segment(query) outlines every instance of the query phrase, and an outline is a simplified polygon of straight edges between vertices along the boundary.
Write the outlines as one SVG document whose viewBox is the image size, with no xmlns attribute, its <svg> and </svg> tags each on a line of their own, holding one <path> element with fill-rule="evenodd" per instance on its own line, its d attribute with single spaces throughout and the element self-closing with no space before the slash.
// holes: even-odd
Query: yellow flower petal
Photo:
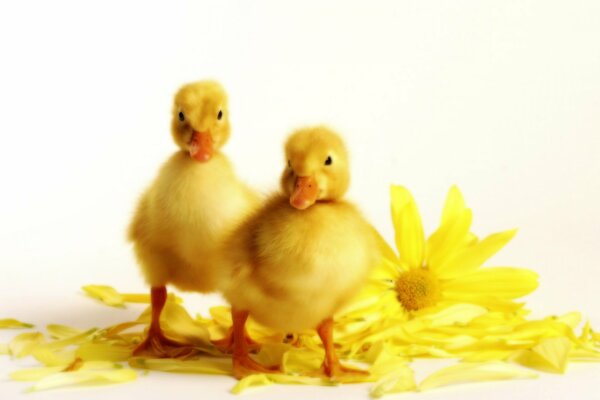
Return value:
<svg viewBox="0 0 600 400">
<path fill-rule="evenodd" d="M 569 357 L 569 361 L 582 362 L 600 362 L 600 350 L 586 349 L 575 349 L 570 352 Z"/>
<path fill-rule="evenodd" d="M 172 302 L 167 302 L 161 315 L 161 326 L 167 335 L 176 339 L 179 338 L 184 339 L 189 342 L 200 345 L 208 345 L 209 341 L 209 334 L 207 326 L 192 318 L 182 306 Z"/>
<path fill-rule="evenodd" d="M 282 363 L 282 368 L 285 373 L 292 374 L 306 374 L 315 372 L 319 369 L 323 361 L 324 353 L 321 351 L 316 351 L 308 349 L 295 349 L 287 351 L 283 356 Z"/>
<path fill-rule="evenodd" d="M 479 267 L 509 242 L 513 238 L 517 231 L 515 230 L 511 230 L 490 235 L 481 241 L 465 248 L 436 269 L 441 279 L 447 279 L 462 275 L 473 271 Z"/>
<path fill-rule="evenodd" d="M 79 370 L 71 372 L 61 372 L 44 377 L 27 391 L 38 391 L 62 387 L 81 385 L 101 385 L 121 383 L 135 380 L 137 376 L 136 372 L 130 369 L 121 368 L 123 369 L 92 371 L 94 370 Z"/>
<path fill-rule="evenodd" d="M 487 310 L 483 307 L 471 304 L 458 304 L 445 308 L 435 314 L 427 315 L 423 317 L 431 321 L 431 326 L 435 327 L 459 324 L 463 325 L 468 323 L 475 318 L 487 313 Z"/>
<path fill-rule="evenodd" d="M 32 350 L 32 356 L 46 366 L 50 367 L 57 366 L 64 366 L 70 364 L 75 358 L 74 351 L 58 351 L 49 349 L 42 346 L 38 346 Z"/>
<path fill-rule="evenodd" d="M 59 350 L 63 348 L 68 346 L 80 344 L 90 340 L 97 330 L 96 328 L 92 328 L 88 330 L 70 337 L 67 337 L 63 339 L 45 343 L 39 346 L 50 350 Z"/>
<path fill-rule="evenodd" d="M 256 374 L 254 375 L 249 375 L 241 380 L 232 388 L 231 392 L 234 394 L 239 394 L 249 389 L 256 388 L 273 384 L 298 384 L 307 385 L 330 386 L 336 386 L 335 382 L 330 381 L 314 377 L 285 375 L 281 374 Z"/>
<path fill-rule="evenodd" d="M 419 390 L 428 390 L 439 387 L 454 384 L 473 382 L 513 379 L 533 378 L 537 377 L 537 374 L 507 363 L 501 362 L 488 362 L 484 363 L 462 363 L 441 369 L 424 379 L 419 386 Z"/>
<path fill-rule="evenodd" d="M 577 312 L 570 312 L 558 317 L 556 321 L 561 322 L 567 325 L 571 328 L 574 329 L 581 323 L 582 317 L 581 313 Z"/>
<path fill-rule="evenodd" d="M 583 328 L 580 336 L 579 339 L 586 343 L 587 343 L 593 340 L 591 326 L 589 320 L 587 320 Z"/>
<path fill-rule="evenodd" d="M 0 343 L 0 355 L 8 355 L 9 353 L 9 349 L 8 344 L 2 343 Z"/>
<path fill-rule="evenodd" d="M 120 294 L 124 302 L 135 303 L 150 304 L 151 300 L 151 298 L 149 294 L 145 293 L 146 294 L 130 293 L 123 293 L 121 294 Z"/>
<path fill-rule="evenodd" d="M 373 232 L 377 240 L 379 248 L 382 254 L 383 258 L 388 260 L 396 264 L 399 264 L 399 260 L 398 257 L 394 251 L 377 230 L 373 227 Z"/>
<path fill-rule="evenodd" d="M 207 357 L 193 360 L 161 359 L 133 358 L 129 360 L 130 367 L 176 373 L 191 373 L 200 374 L 223 375 L 232 375 L 231 359 L 227 358 L 213 358 Z"/>
<path fill-rule="evenodd" d="M 209 312 L 214 322 L 226 328 L 230 327 L 232 324 L 231 315 L 231 311 L 229 307 L 223 306 L 215 306 L 210 308 Z"/>
<path fill-rule="evenodd" d="M 57 366 L 37 368 L 33 368 L 23 369 L 15 371 L 10 374 L 11 379 L 19 381 L 38 381 L 48 376 L 61 372 L 66 372 L 65 370 L 67 366 L 61 365 L 62 366 Z M 92 362 L 88 363 L 79 363 L 77 370 L 105 370 L 119 369 L 123 368 L 119 364 L 100 362 Z"/>
<path fill-rule="evenodd" d="M 64 366 L 54 366 L 52 367 L 34 368 L 24 369 L 18 370 L 13 372 L 9 375 L 11 379 L 18 381 L 38 381 L 45 377 L 58 373 L 64 370 Z"/>
<path fill-rule="evenodd" d="M 400 365 L 394 370 L 384 375 L 374 384 L 370 390 L 370 395 L 375 398 L 381 397 L 387 394 L 404 392 L 408 391 L 412 391 L 416 389 L 416 384 L 413 370 L 406 364 Z"/>
<path fill-rule="evenodd" d="M 490 295 L 501 298 L 510 299 L 521 297 L 530 293 L 538 287 L 537 274 L 530 270 L 522 268 L 500 267 L 493 268 L 484 268 L 455 278 L 443 284 L 443 289 L 444 293 L 455 298 L 460 298 L 460 294 L 464 293 L 470 296 L 477 294 L 486 295 Z"/>
<path fill-rule="evenodd" d="M 117 307 L 125 307 L 123 296 L 110 286 L 104 285 L 87 285 L 82 287 L 85 293 L 92 297 L 97 299 L 110 306 Z"/>
<path fill-rule="evenodd" d="M 442 215 L 440 225 L 437 231 L 431 235 L 427 242 L 428 262 L 429 268 L 434 269 L 444 264 L 461 246 L 472 241 L 469 231 L 472 220 L 472 214 L 471 210 L 467 208 L 461 193 L 457 186 L 452 186 L 448 193 Z"/>
<path fill-rule="evenodd" d="M 288 351 L 293 351 L 291 345 L 286 343 L 263 343 L 259 352 L 254 358 L 259 364 L 266 365 L 280 365 L 285 355 Z"/>
<path fill-rule="evenodd" d="M 427 266 L 435 272 L 441 266 L 443 266 L 448 259 L 455 254 L 460 247 L 464 243 L 472 222 L 472 211 L 467 209 L 463 211 L 453 219 L 444 224 L 440 225 L 440 227 L 435 233 L 431 235 L 427 242 L 428 256 Z"/>
<path fill-rule="evenodd" d="M 75 356 L 85 361 L 106 361 L 117 362 L 126 361 L 130 358 L 133 348 L 126 346 L 119 346 L 115 344 L 107 343 L 84 343 L 78 347 L 75 353 Z"/>
<path fill-rule="evenodd" d="M 463 362 L 480 362 L 499 361 L 503 361 L 507 359 L 513 352 L 513 350 L 480 350 L 469 353 L 460 360 Z"/>
<path fill-rule="evenodd" d="M 478 293 L 468 293 L 464 292 L 444 292 L 444 299 L 450 302 L 459 303 L 468 303 L 480 305 L 491 311 L 498 312 L 502 312 L 508 314 L 513 314 L 523 309 L 524 303 L 519 303 L 509 299 L 500 298 L 500 297 L 488 294 Z"/>
<path fill-rule="evenodd" d="M 527 321 L 517 325 L 514 327 L 514 331 L 504 336 L 508 340 L 523 340 L 532 339 L 537 340 L 541 338 L 555 337 L 560 336 L 567 338 L 573 341 L 577 341 L 574 331 L 566 324 L 557 320 L 556 318 L 550 317 L 542 320 Z"/>
<path fill-rule="evenodd" d="M 150 304 L 151 298 L 149 294 L 133 293 L 119 293 L 125 303 L 135 303 Z M 173 293 L 169 293 L 166 301 L 172 301 L 178 304 L 182 304 L 184 301 Z"/>
<path fill-rule="evenodd" d="M 564 337 L 544 338 L 540 343 L 529 350 L 523 350 L 518 352 L 515 356 L 513 360 L 523 365 L 533 368 L 548 372 L 564 373 L 568 361 L 568 357 L 572 347 L 571 341 Z"/>
<path fill-rule="evenodd" d="M 19 321 L 15 319 L 9 318 L 11 319 L 0 319 L 0 329 L 12 329 L 29 328 L 33 328 L 34 326 L 35 325 Z"/>
<path fill-rule="evenodd" d="M 400 260 L 412 268 L 421 267 L 424 261 L 425 247 L 425 243 L 423 229 L 421 220 L 417 206 L 410 193 L 407 189 L 401 186 L 391 186 L 392 210 L 392 215 L 395 232 L 395 238 L 397 247 L 400 254 Z"/>
<path fill-rule="evenodd" d="M 149 318 L 146 319 L 146 312 L 144 312 L 137 321 L 126 322 L 115 325 L 110 327 L 103 330 L 103 335 L 108 338 L 123 339 L 123 332 L 128 330 L 133 327 L 140 325 L 149 323 Z M 150 309 L 147 310 L 150 311 Z"/>
<path fill-rule="evenodd" d="M 406 270 L 406 266 L 399 262 L 392 261 L 388 258 L 384 258 L 383 260 L 374 267 L 369 276 L 369 279 L 375 283 L 375 284 L 383 282 L 385 283 L 392 282 L 389 286 L 393 287 L 394 286 L 392 281 L 397 278 L 400 273 Z"/>
<path fill-rule="evenodd" d="M 80 334 L 85 331 L 80 329 L 67 326 L 58 324 L 49 324 L 46 328 L 47 332 L 52 338 L 57 339 L 63 339 L 74 336 Z"/>
<path fill-rule="evenodd" d="M 34 348 L 45 342 L 44 336 L 39 332 L 34 332 L 30 333 L 23 333 L 15 337 L 8 345 L 10 354 L 17 358 L 24 357 L 31 354 Z"/>
<path fill-rule="evenodd" d="M 413 371 L 407 363 L 405 358 L 395 355 L 389 353 L 383 346 L 382 349 L 373 363 L 369 371 L 374 378 L 377 378 L 377 380 L 370 390 L 371 397 L 379 398 L 386 394 L 396 393 L 414 390 L 416 389 L 416 384 Z"/>
<path fill-rule="evenodd" d="M 463 196 L 458 187 L 454 185 L 450 189 L 447 195 L 442 215 L 441 221 L 441 225 L 445 225 L 459 216 L 467 209 Z"/>
<path fill-rule="evenodd" d="M 274 383 L 267 374 L 253 374 L 255 375 L 250 375 L 242 379 L 231 389 L 231 393 L 235 394 L 239 394 L 249 389 L 270 385 Z"/>
</svg>

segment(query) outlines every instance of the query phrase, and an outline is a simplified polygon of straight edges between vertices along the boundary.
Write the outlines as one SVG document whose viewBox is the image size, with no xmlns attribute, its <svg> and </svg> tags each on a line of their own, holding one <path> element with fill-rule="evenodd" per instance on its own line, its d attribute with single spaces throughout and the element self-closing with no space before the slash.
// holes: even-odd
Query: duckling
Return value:
<svg viewBox="0 0 600 400">
<path fill-rule="evenodd" d="M 215 81 L 201 81 L 184 85 L 175 95 L 172 113 L 171 132 L 173 140 L 179 148 L 163 165 L 154 181 L 141 197 L 128 231 L 128 238 L 133 243 L 134 251 L 147 282 L 151 287 L 152 318 L 147 337 L 134 351 L 134 355 L 149 355 L 157 357 L 183 357 L 194 353 L 192 348 L 167 338 L 160 328 L 160 315 L 167 298 L 166 286 L 170 284 L 184 291 L 197 291 L 205 293 L 214 291 L 220 276 L 208 260 L 218 248 L 225 235 L 241 218 L 259 205 L 258 195 L 237 178 L 229 160 L 220 150 L 230 137 L 230 127 L 227 97 L 223 87 Z"/>
<path fill-rule="evenodd" d="M 262 366 L 250 357 L 244 334 L 244 326 L 248 316 L 267 326 L 286 332 L 293 332 L 316 328 L 323 343 L 325 354 L 322 370 L 329 377 L 352 373 L 365 373 L 341 365 L 334 349 L 333 334 L 333 315 L 349 302 L 365 280 L 371 267 L 377 263 L 380 257 L 374 229 L 363 217 L 354 205 L 342 199 L 349 186 L 350 177 L 347 151 L 341 138 L 334 131 L 322 126 L 299 129 L 290 136 L 285 145 L 286 165 L 280 181 L 281 192 L 269 198 L 261 208 L 240 224 L 223 244 L 227 251 L 222 251 L 219 268 L 228 272 L 229 278 L 222 281 L 221 291 L 232 306 L 233 330 L 233 369 L 235 377 L 240 378 L 252 373 L 276 371 L 277 367 Z"/>
</svg>

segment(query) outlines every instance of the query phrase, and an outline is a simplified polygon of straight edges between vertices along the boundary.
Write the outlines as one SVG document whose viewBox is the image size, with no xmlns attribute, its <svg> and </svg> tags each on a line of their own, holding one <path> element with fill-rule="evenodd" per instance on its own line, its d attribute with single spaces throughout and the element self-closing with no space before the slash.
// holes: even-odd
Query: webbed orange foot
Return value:
<svg viewBox="0 0 600 400">
<path fill-rule="evenodd" d="M 163 334 L 150 333 L 146 339 L 135 348 L 132 354 L 135 356 L 147 356 L 157 358 L 173 358 L 184 359 L 199 354 L 199 351 L 194 347 L 188 344 L 181 343 L 165 337 Z"/>
<path fill-rule="evenodd" d="M 249 355 L 245 354 L 246 355 L 233 355 L 233 374 L 236 379 L 241 379 L 249 375 L 260 373 L 277 373 L 281 372 L 280 366 L 264 366 L 253 360 Z"/>
<path fill-rule="evenodd" d="M 147 338 L 134 349 L 132 354 L 135 356 L 147 356 L 157 358 L 186 358 L 200 353 L 196 348 L 191 345 L 178 342 L 168 338 L 164 334 L 160 326 L 160 316 L 167 299 L 167 291 L 165 286 L 157 286 L 151 288 L 151 323 L 149 329 Z"/>
<path fill-rule="evenodd" d="M 323 343 L 325 353 L 325 357 L 321 367 L 321 372 L 331 378 L 342 378 L 346 377 L 352 379 L 352 377 L 363 376 L 367 376 L 370 374 L 366 371 L 352 368 L 341 365 L 337 356 L 333 339 L 333 322 L 332 318 L 328 318 L 322 322 L 317 329 L 317 331 Z"/>
<path fill-rule="evenodd" d="M 233 329 L 234 328 L 230 328 L 227 334 L 224 338 L 216 340 L 211 340 L 211 343 L 221 352 L 227 354 L 232 354 L 234 346 Z M 255 341 L 244 331 L 244 337 L 245 347 L 249 353 L 258 353 L 261 348 L 261 344 Z"/>
</svg>

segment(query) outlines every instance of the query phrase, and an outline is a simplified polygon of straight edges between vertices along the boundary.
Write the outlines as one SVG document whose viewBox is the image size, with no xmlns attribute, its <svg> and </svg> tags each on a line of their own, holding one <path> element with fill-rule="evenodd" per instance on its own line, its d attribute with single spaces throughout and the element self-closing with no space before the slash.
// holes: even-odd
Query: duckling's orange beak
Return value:
<svg viewBox="0 0 600 400">
<path fill-rule="evenodd" d="M 200 132 L 194 131 L 189 146 L 189 152 L 191 157 L 198 161 L 205 162 L 211 159 L 214 153 L 213 140 L 211 135 L 207 132 Z"/>
<path fill-rule="evenodd" d="M 315 203 L 319 194 L 319 189 L 316 181 L 313 177 L 307 176 L 302 177 L 297 177 L 295 184 L 294 189 L 290 197 L 290 204 L 295 208 L 301 210 L 306 209 Z"/>
</svg>

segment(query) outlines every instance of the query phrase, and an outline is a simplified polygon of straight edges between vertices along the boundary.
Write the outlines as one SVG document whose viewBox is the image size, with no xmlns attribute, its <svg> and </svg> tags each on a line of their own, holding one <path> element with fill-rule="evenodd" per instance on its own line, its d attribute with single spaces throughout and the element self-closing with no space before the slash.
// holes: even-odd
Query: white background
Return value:
<svg viewBox="0 0 600 400">
<path fill-rule="evenodd" d="M 0 318 L 15 317 L 37 323 L 68 323 L 80 327 L 103 326 L 136 316 L 140 307 L 117 312 L 82 298 L 78 288 L 85 283 L 107 283 L 125 291 L 146 290 L 124 235 L 135 201 L 174 147 L 168 134 L 172 96 L 181 83 L 206 78 L 219 79 L 229 92 L 233 135 L 225 149 L 243 178 L 266 193 L 275 189 L 283 164 L 282 141 L 293 128 L 324 121 L 344 134 L 352 153 L 353 184 L 349 195 L 388 239 L 392 239 L 388 193 L 389 183 L 405 184 L 417 198 L 428 233 L 435 229 L 447 189 L 456 182 L 475 212 L 474 231 L 480 235 L 519 226 L 517 238 L 490 264 L 527 266 L 540 273 L 540 288 L 526 300 L 536 317 L 578 309 L 600 328 L 600 208 L 600 3 L 593 1 L 473 1 L 332 1 L 286 2 L 282 1 L 128 2 L 2 2 L 0 15 Z M 565 377 L 545 376 L 543 380 L 462 386 L 406 398 L 564 398 L 600 398 L 595 382 L 600 366 L 577 365 Z M 112 398 L 180 396 L 210 398 L 227 397 L 232 378 L 151 374 L 130 385 L 83 391 L 63 391 L 40 394 L 36 398 Z M 367 386 L 346 386 L 342 388 L 278 387 L 246 396 L 250 398 L 366 398 Z M 0 393 L 4 399 L 18 396 L 25 385 L 8 382 L 5 374 L 16 366 L 4 357 L 0 361 Z M 217 297 L 190 295 L 193 312 L 219 301 Z M 1 332 L 0 341 L 7 341 L 15 332 Z M 424 365 L 422 371 L 440 366 Z"/>
</svg>

